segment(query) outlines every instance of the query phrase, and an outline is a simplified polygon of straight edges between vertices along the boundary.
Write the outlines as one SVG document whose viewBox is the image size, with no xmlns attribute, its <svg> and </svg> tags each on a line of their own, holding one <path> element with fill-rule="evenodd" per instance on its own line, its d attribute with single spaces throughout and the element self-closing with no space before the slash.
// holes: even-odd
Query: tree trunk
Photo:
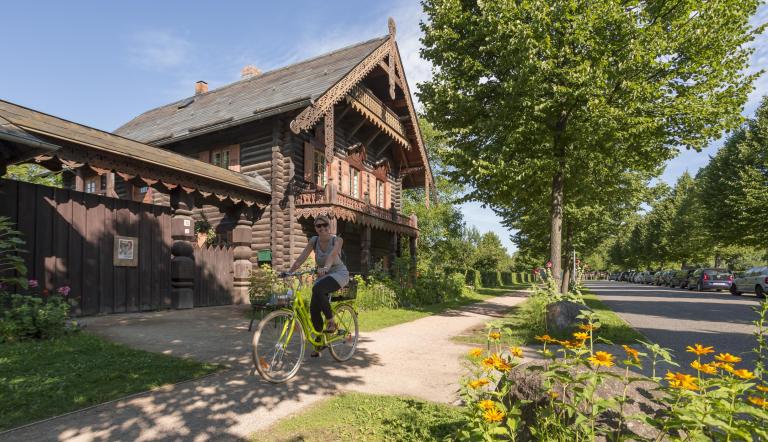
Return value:
<svg viewBox="0 0 768 442">
<path fill-rule="evenodd" d="M 566 229 L 565 256 L 566 254 L 565 265 L 563 274 L 563 278 L 561 282 L 561 294 L 567 294 L 569 289 L 570 278 L 572 277 L 571 272 L 573 264 L 573 258 L 571 253 L 569 253 L 573 246 L 573 232 L 572 227 L 569 222 Z"/>
<path fill-rule="evenodd" d="M 568 116 L 567 112 L 562 111 L 555 127 L 553 142 L 553 154 L 558 162 L 558 167 L 556 172 L 553 177 L 552 188 L 552 201 L 550 219 L 551 223 L 550 240 L 550 259 L 552 263 L 552 274 L 554 278 L 562 278 L 562 231 L 564 200 L 565 164 L 565 146 L 562 138 L 566 127 Z"/>
<path fill-rule="evenodd" d="M 722 255 L 721 257 L 720 253 L 716 253 L 715 256 L 715 260 L 714 267 L 717 268 L 721 268 L 722 260 Z"/>
</svg>

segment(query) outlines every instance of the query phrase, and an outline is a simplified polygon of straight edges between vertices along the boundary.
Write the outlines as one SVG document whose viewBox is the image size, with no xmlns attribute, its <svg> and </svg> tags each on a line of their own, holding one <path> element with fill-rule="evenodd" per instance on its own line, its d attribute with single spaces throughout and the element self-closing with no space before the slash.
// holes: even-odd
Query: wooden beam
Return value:
<svg viewBox="0 0 768 442">
<path fill-rule="evenodd" d="M 375 139 L 381 134 L 382 130 L 377 128 L 373 135 L 364 143 L 365 148 L 368 149 L 368 148 Z"/>
<path fill-rule="evenodd" d="M 390 145 L 393 141 L 393 139 L 392 138 L 388 138 L 382 146 L 376 153 L 375 156 L 378 157 L 383 154 L 383 153 Z"/>
<path fill-rule="evenodd" d="M 353 128 L 350 132 L 348 136 L 348 139 L 353 137 L 362 127 L 365 123 L 366 121 L 365 117 L 362 117 L 360 122 L 356 125 Z"/>
<path fill-rule="evenodd" d="M 342 112 L 336 117 L 335 122 L 337 126 L 341 120 L 349 113 L 352 108 L 351 106 L 346 106 Z"/>
</svg>

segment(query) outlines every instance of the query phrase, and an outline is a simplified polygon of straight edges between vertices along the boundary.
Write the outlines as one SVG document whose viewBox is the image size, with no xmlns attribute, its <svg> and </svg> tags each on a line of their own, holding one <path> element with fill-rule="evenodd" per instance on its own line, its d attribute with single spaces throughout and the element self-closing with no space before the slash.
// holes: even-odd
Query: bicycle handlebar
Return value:
<svg viewBox="0 0 768 442">
<path fill-rule="evenodd" d="M 310 269 L 308 270 L 292 272 L 280 272 L 277 277 L 283 278 L 287 278 L 293 276 L 300 276 L 306 274 L 311 274 L 316 273 L 316 269 Z"/>
</svg>

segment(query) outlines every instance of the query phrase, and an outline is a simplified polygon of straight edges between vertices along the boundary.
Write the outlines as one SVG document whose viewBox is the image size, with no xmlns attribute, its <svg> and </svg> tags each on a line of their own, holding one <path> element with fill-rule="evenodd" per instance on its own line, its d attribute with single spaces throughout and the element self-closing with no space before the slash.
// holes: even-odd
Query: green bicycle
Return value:
<svg viewBox="0 0 768 442">
<path fill-rule="evenodd" d="M 336 333 L 324 333 L 315 329 L 312 324 L 307 306 L 301 296 L 294 296 L 303 285 L 302 276 L 315 271 L 305 271 L 284 274 L 285 285 L 289 288 L 285 295 L 278 296 L 277 301 L 286 306 L 267 315 L 259 324 L 253 336 L 253 359 L 256 369 L 262 377 L 273 383 L 282 383 L 293 377 L 298 371 L 303 361 L 307 341 L 317 348 L 327 347 L 334 359 L 340 362 L 347 361 L 354 355 L 359 337 L 358 319 L 352 300 L 346 299 L 339 301 L 335 297 L 331 297 L 333 311 L 337 329 Z"/>
</svg>

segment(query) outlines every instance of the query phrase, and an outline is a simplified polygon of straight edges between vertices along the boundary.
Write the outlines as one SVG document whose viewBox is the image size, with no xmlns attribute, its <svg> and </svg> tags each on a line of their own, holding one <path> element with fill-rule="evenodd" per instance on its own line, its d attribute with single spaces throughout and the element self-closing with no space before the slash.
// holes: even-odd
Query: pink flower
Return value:
<svg viewBox="0 0 768 442">
<path fill-rule="evenodd" d="M 547 268 L 552 268 L 552 262 L 550 261 L 548 261 L 546 265 Z"/>
<path fill-rule="evenodd" d="M 62 286 L 57 289 L 57 292 L 63 296 L 66 298 L 71 290 L 72 289 L 68 286 Z"/>
<path fill-rule="evenodd" d="M 39 285 L 37 280 L 31 279 L 29 280 L 28 281 L 28 287 L 31 288 L 37 288 L 38 286 Z"/>
</svg>

